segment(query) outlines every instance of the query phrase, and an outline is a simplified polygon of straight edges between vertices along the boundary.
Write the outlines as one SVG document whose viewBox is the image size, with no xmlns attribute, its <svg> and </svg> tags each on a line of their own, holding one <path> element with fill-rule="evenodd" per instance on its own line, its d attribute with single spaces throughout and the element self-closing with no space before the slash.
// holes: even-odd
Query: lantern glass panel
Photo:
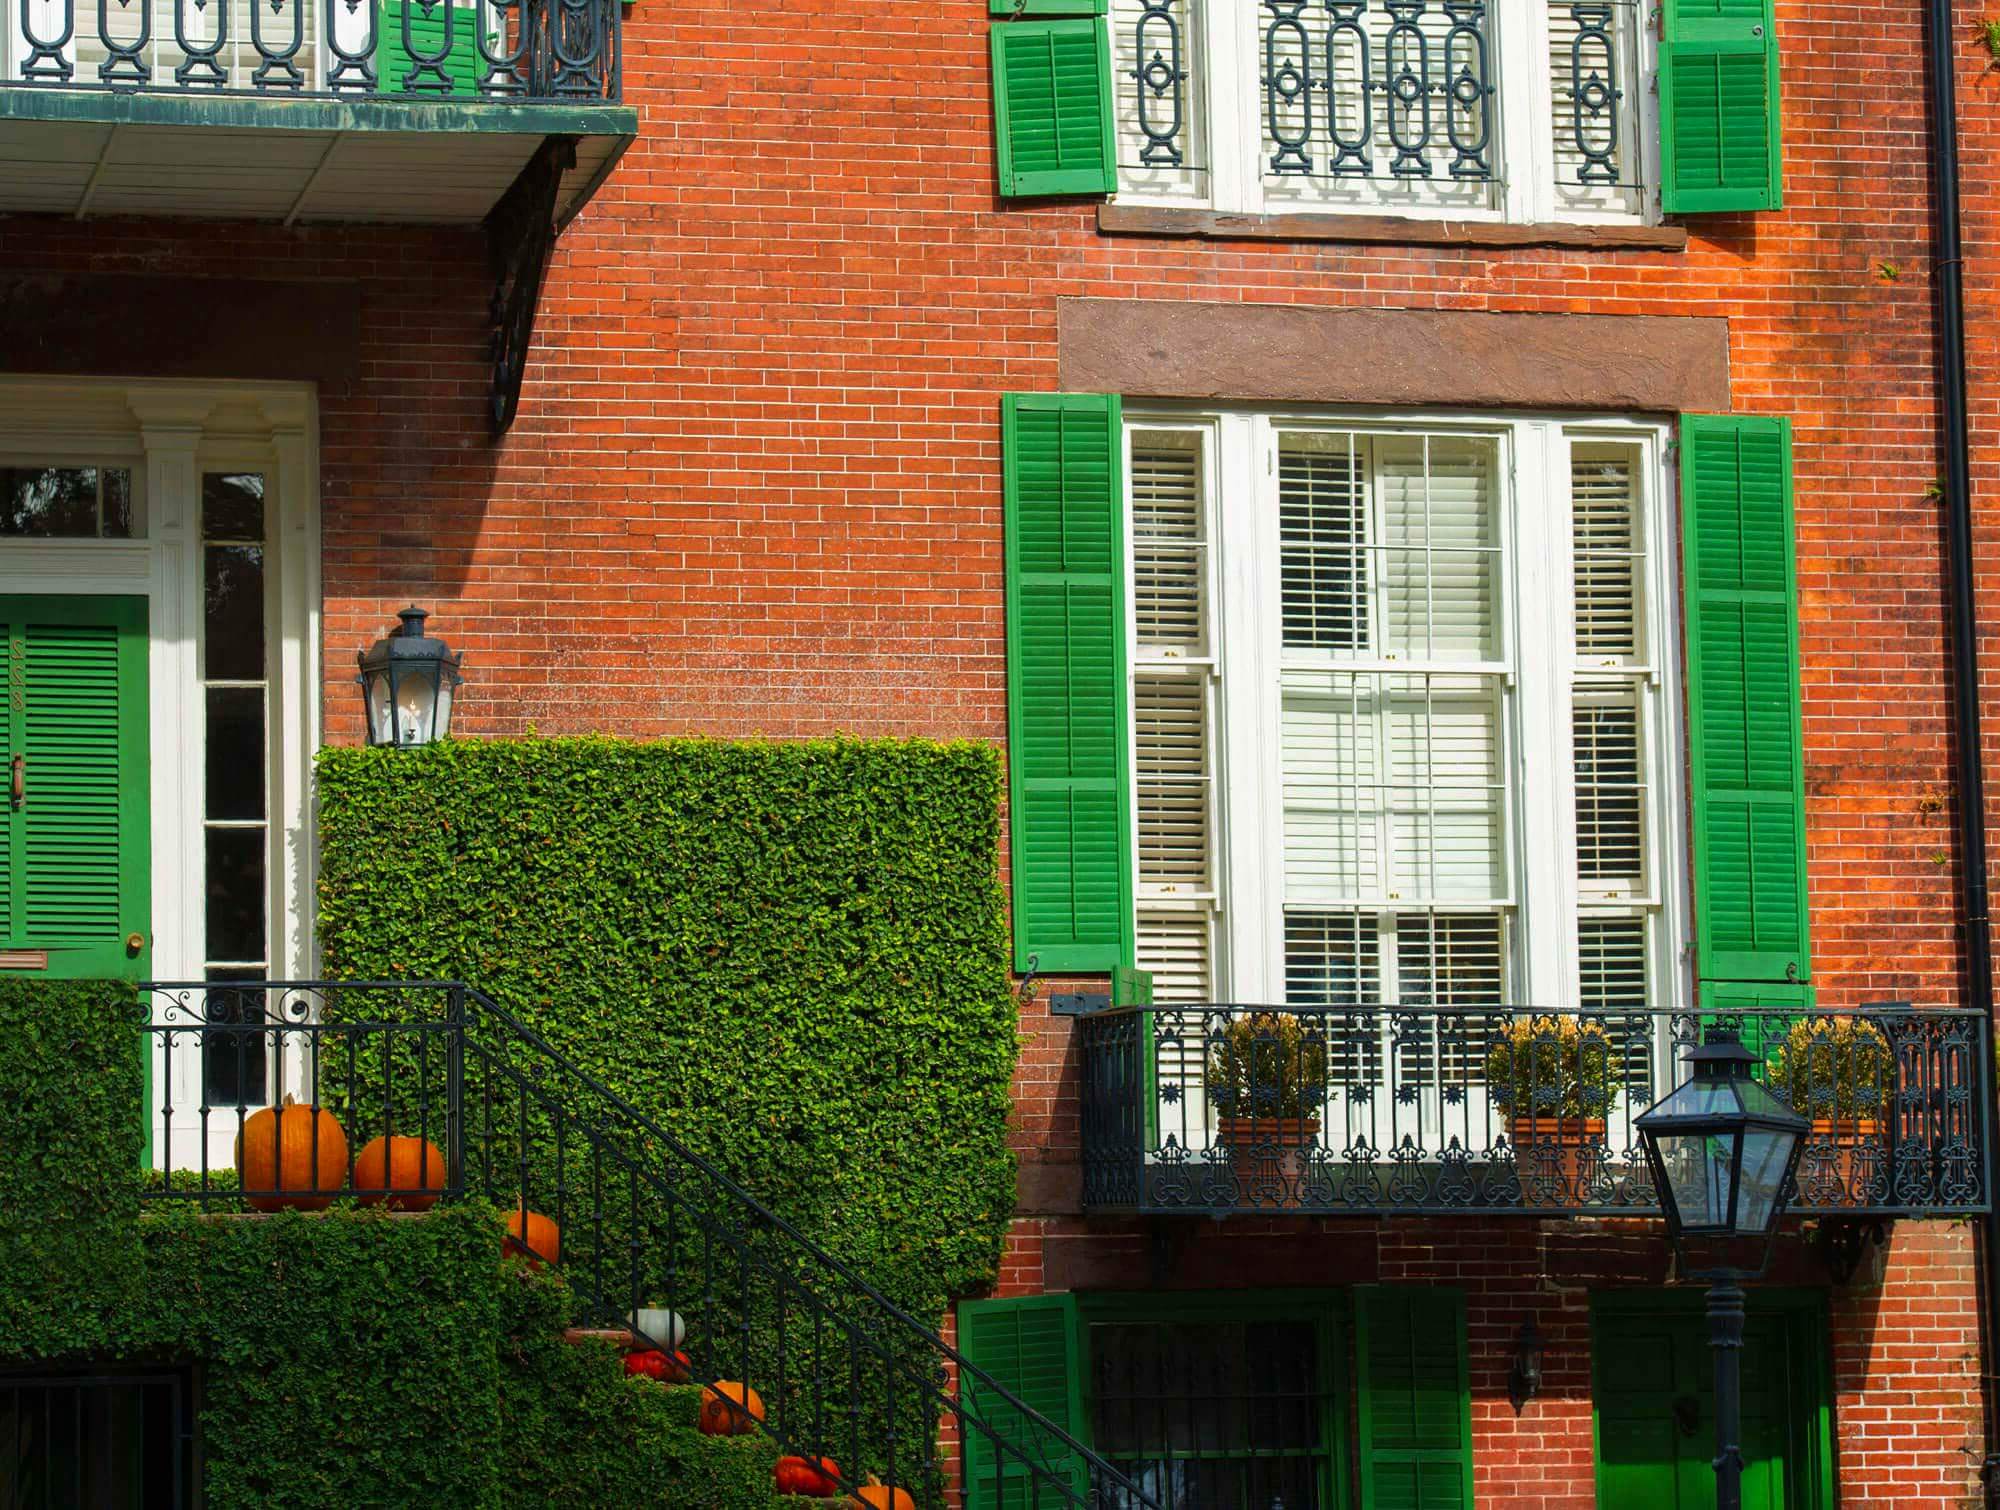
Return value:
<svg viewBox="0 0 2000 1510">
<path fill-rule="evenodd" d="M 432 733 L 432 739 L 439 740 L 446 738 L 450 732 L 455 676 L 451 668 L 440 668 Z"/>
<path fill-rule="evenodd" d="M 392 704 L 389 673 L 385 670 L 369 673 L 367 680 L 367 701 L 371 742 L 378 746 L 388 746 L 394 744 L 394 723 L 391 717 Z"/>
<path fill-rule="evenodd" d="M 1663 1134 L 1656 1140 L 1681 1228 L 1693 1231 L 1722 1229 L 1728 1223 L 1734 1178 L 1735 1139 L 1731 1134 L 1712 1130 Z"/>
<path fill-rule="evenodd" d="M 396 709 L 397 743 L 404 746 L 421 746 L 431 742 L 438 697 L 439 668 L 435 662 L 398 667 L 396 687 Z"/>
<path fill-rule="evenodd" d="M 1745 1130 L 1741 1186 L 1736 1223 L 1738 1232 L 1748 1235 L 1761 1234 L 1773 1224 L 1796 1137 L 1794 1132 L 1753 1125 Z"/>
</svg>

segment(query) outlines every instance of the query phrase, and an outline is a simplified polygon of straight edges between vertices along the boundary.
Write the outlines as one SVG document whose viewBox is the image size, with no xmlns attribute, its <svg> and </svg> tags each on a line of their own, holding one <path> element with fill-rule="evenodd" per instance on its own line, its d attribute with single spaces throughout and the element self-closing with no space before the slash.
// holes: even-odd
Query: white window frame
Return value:
<svg viewBox="0 0 2000 1510">
<path fill-rule="evenodd" d="M 203 603 L 201 514 L 203 473 L 253 470 L 267 476 L 265 627 L 269 678 L 267 920 L 270 974 L 300 980 L 317 973 L 312 900 L 318 861 L 309 794 L 311 762 L 320 742 L 320 582 L 317 417 L 309 385 L 32 379 L 0 377 L 0 463 L 126 465 L 134 471 L 133 539 L 0 540 L 0 594 L 50 596 L 117 594 L 148 599 L 151 929 L 149 974 L 156 980 L 199 980 L 206 955 L 204 897 L 205 721 L 198 655 Z M 155 1065 L 155 1107 L 169 1099 L 178 1109 L 173 1148 L 154 1147 L 163 1167 L 194 1167 L 199 1161 L 200 1053 L 192 1042 L 176 1046 L 171 1066 Z M 209 1167 L 229 1167 L 236 1126 L 234 1108 L 216 1107 L 207 1118 Z M 272 1085 L 273 1098 L 295 1087 Z"/>
<path fill-rule="evenodd" d="M 1186 130 L 1197 166 L 1178 184 L 1143 184 L 1121 145 L 1115 202 L 1130 205 L 1200 207 L 1223 213 L 1388 217 L 1414 220 L 1512 224 L 1650 225 L 1661 220 L 1658 7 L 1643 0 L 1636 7 L 1637 72 L 1634 151 L 1639 209 L 1563 205 L 1555 176 L 1548 10 L 1543 0 L 1490 0 L 1495 116 L 1496 193 L 1487 207 L 1411 204 L 1386 196 L 1375 202 L 1336 204 L 1268 192 L 1263 171 L 1264 115 L 1258 33 L 1263 14 L 1259 0 L 1186 0 L 1191 18 L 1184 41 Z M 1120 28 L 1128 22 L 1115 0 L 1111 17 L 1114 105 L 1122 120 L 1136 87 Z"/>
<path fill-rule="evenodd" d="M 1509 568 L 1499 584 L 1502 645 L 1511 692 L 1501 737 L 1513 760 L 1508 807 L 1515 921 L 1504 984 L 1508 1006 L 1576 1011 L 1580 998 L 1578 922 L 1591 900 L 1580 896 L 1576 858 L 1576 795 L 1571 722 L 1578 668 L 1573 629 L 1574 566 L 1570 474 L 1571 441 L 1618 441 L 1638 448 L 1646 547 L 1640 609 L 1649 661 L 1627 672 L 1640 690 L 1649 794 L 1643 817 L 1650 865 L 1648 894 L 1618 899 L 1621 908 L 1644 909 L 1648 922 L 1648 998 L 1653 1009 L 1682 1009 L 1693 997 L 1688 961 L 1687 852 L 1682 774 L 1677 498 L 1666 423 L 1648 419 L 1551 413 L 1273 409 L 1162 404 L 1126 407 L 1127 540 L 1131 541 L 1131 452 L 1135 435 L 1164 429 L 1203 436 L 1210 708 L 1211 896 L 1173 898 L 1138 886 L 1137 907 L 1177 902 L 1212 905 L 1211 983 L 1215 1002 L 1284 1003 L 1283 775 L 1279 742 L 1281 623 L 1277 456 L 1280 432 L 1353 429 L 1475 433 L 1502 437 L 1500 534 Z M 1127 613 L 1128 663 L 1133 681 L 1189 659 L 1139 646 L 1135 616 Z M 1135 590 L 1134 557 L 1127 544 L 1128 604 Z"/>
</svg>

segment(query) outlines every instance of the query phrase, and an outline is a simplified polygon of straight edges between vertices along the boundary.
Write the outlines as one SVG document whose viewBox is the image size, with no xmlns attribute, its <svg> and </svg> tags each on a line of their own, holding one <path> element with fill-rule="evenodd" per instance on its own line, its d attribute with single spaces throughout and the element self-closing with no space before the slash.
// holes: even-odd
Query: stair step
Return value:
<svg viewBox="0 0 2000 1510">
<path fill-rule="evenodd" d="M 589 1341 L 606 1341 L 623 1351 L 635 1351 L 639 1346 L 639 1341 L 633 1332 L 625 1328 L 592 1328 L 570 1327 L 563 1330 L 563 1341 L 573 1345 L 579 1345 Z"/>
</svg>

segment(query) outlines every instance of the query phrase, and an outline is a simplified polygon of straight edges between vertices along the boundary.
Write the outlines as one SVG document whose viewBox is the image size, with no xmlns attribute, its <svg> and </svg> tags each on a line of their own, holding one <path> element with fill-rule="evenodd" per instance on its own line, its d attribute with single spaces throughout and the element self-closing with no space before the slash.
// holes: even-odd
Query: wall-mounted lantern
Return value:
<svg viewBox="0 0 2000 1510">
<path fill-rule="evenodd" d="M 401 626 L 357 657 L 361 673 L 356 678 L 364 699 L 369 743 L 374 746 L 404 749 L 426 746 L 449 735 L 455 691 L 464 682 L 459 670 L 461 660 L 443 640 L 425 634 L 426 611 L 413 606 L 400 611 Z"/>
</svg>

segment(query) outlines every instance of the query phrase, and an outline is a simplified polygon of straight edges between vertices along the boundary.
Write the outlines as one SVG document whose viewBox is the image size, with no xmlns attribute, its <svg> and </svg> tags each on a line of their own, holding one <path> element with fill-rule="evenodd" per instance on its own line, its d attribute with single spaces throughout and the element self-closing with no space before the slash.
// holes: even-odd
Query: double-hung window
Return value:
<svg viewBox="0 0 2000 1510">
<path fill-rule="evenodd" d="M 1160 1001 L 1285 1001 L 1296 1005 L 1583 1006 L 1632 1010 L 1672 999 L 1674 839 L 1659 794 L 1678 747 L 1673 720 L 1668 528 L 1661 429 L 1637 420 L 1164 412 L 1127 416 L 1138 960 Z"/>
<path fill-rule="evenodd" d="M 1525 222 L 1643 222 L 1658 210 L 1659 160 L 1655 81 L 1657 44 L 1645 0 L 1212 0 L 1110 0 L 1111 62 L 1119 198 L 1256 214 L 1306 211 Z"/>
</svg>

